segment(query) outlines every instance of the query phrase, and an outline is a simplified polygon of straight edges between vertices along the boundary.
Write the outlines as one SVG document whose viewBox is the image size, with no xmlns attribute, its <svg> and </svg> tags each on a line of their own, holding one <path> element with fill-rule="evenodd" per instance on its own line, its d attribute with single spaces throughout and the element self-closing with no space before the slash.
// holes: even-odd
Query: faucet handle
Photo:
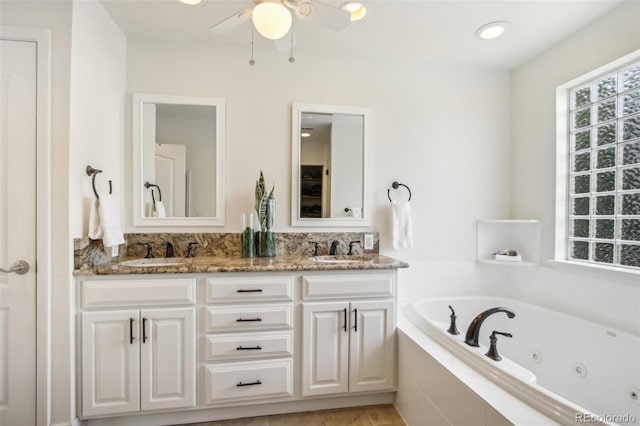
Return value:
<svg viewBox="0 0 640 426">
<path fill-rule="evenodd" d="M 194 252 L 193 254 L 194 246 L 200 245 L 196 242 L 189 242 L 188 244 L 186 258 L 194 258 L 195 256 Z"/>
<path fill-rule="evenodd" d="M 361 241 L 359 240 L 354 240 L 356 241 L 351 241 L 349 244 L 349 250 L 347 254 L 349 255 L 353 255 L 353 246 L 356 244 L 361 244 Z"/>
<path fill-rule="evenodd" d="M 451 305 L 447 305 L 451 311 L 450 320 L 450 325 L 448 330 L 446 331 L 453 335 L 459 335 L 460 333 L 458 329 L 457 330 L 456 321 L 457 317 L 454 310 Z"/>
<path fill-rule="evenodd" d="M 497 347 L 497 339 L 496 334 L 508 337 L 513 337 L 511 333 L 502 332 L 494 330 L 490 336 L 490 346 L 488 352 L 484 354 L 495 361 L 500 361 L 502 358 L 498 352 Z"/>
<path fill-rule="evenodd" d="M 313 250 L 314 248 L 313 256 L 318 256 L 319 244 L 317 241 L 309 241 L 309 244 L 313 244 Z"/>
<path fill-rule="evenodd" d="M 144 246 L 146 246 L 147 252 L 145 256 L 145 258 L 154 258 L 154 256 L 152 252 L 152 246 L 150 243 L 146 243 L 138 242 L 137 245 Z"/>
</svg>

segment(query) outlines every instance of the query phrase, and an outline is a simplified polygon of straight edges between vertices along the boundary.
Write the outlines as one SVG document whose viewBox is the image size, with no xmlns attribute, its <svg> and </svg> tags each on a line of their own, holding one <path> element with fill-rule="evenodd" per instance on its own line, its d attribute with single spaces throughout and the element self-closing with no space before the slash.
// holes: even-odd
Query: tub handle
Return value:
<svg viewBox="0 0 640 426">
<path fill-rule="evenodd" d="M 459 335 L 460 333 L 457 328 L 456 325 L 456 321 L 457 317 L 454 310 L 451 305 L 447 305 L 451 311 L 450 320 L 450 325 L 448 330 L 446 331 L 453 335 Z"/>
<path fill-rule="evenodd" d="M 496 335 L 498 334 L 509 338 L 513 337 L 511 333 L 496 331 L 494 330 L 490 336 L 490 347 L 488 351 L 485 355 L 495 361 L 499 361 L 503 358 L 499 354 L 497 348 L 497 339 Z"/>
</svg>

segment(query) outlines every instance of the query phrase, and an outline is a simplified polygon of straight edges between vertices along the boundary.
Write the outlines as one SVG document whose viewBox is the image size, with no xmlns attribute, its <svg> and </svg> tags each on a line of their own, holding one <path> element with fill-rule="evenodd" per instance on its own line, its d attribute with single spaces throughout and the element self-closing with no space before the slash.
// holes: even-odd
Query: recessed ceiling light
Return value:
<svg viewBox="0 0 640 426">
<path fill-rule="evenodd" d="M 340 7 L 351 14 L 350 21 L 356 21 L 360 20 L 366 16 L 367 10 L 363 3 L 357 1 L 347 2 Z"/>
<path fill-rule="evenodd" d="M 489 40 L 494 39 L 502 35 L 506 30 L 509 24 L 503 21 L 498 21 L 486 24 L 477 29 L 475 33 L 476 37 L 485 40 Z"/>
<path fill-rule="evenodd" d="M 301 132 L 301 137 L 309 137 L 310 135 L 311 134 L 307 132 L 303 132 L 302 134 Z"/>
<path fill-rule="evenodd" d="M 201 3 L 202 0 L 178 0 L 182 3 L 189 5 L 196 5 L 200 3 Z"/>
</svg>

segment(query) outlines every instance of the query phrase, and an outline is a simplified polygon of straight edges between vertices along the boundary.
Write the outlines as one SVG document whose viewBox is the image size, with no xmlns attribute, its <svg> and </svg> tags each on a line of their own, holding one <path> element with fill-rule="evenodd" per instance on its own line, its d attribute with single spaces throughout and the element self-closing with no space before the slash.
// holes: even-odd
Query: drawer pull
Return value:
<svg viewBox="0 0 640 426">
<path fill-rule="evenodd" d="M 249 289 L 247 290 L 243 289 L 239 289 L 238 288 L 237 293 L 256 293 L 263 292 L 263 290 L 261 289 Z"/>
<path fill-rule="evenodd" d="M 239 318 L 235 321 L 238 322 L 261 322 L 262 320 L 262 319 L 258 317 L 259 318 L 253 318 L 247 319 Z"/>
<path fill-rule="evenodd" d="M 258 381 L 247 383 L 243 383 L 241 382 L 236 385 L 238 387 L 249 386 L 256 385 L 260 385 L 263 383 L 259 380 L 256 380 Z"/>
<path fill-rule="evenodd" d="M 244 350 L 262 350 L 262 347 L 258 345 L 259 346 L 250 347 L 246 347 L 240 346 L 235 349 L 239 351 Z"/>
<path fill-rule="evenodd" d="M 142 342 L 143 344 L 146 343 L 147 338 L 146 331 L 146 326 L 147 318 L 143 317 L 142 328 Z"/>
</svg>

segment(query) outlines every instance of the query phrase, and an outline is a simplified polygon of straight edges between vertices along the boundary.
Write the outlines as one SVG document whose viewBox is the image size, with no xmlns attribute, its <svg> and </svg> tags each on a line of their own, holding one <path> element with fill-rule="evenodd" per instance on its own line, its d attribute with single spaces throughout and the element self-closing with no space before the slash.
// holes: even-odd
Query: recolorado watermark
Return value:
<svg viewBox="0 0 640 426">
<path fill-rule="evenodd" d="M 634 423 L 639 419 L 633 415 L 628 413 L 624 414 L 610 414 L 604 413 L 599 415 L 590 413 L 575 413 L 575 421 L 578 423 L 590 424 L 593 423 L 607 423 L 628 424 Z"/>
</svg>

